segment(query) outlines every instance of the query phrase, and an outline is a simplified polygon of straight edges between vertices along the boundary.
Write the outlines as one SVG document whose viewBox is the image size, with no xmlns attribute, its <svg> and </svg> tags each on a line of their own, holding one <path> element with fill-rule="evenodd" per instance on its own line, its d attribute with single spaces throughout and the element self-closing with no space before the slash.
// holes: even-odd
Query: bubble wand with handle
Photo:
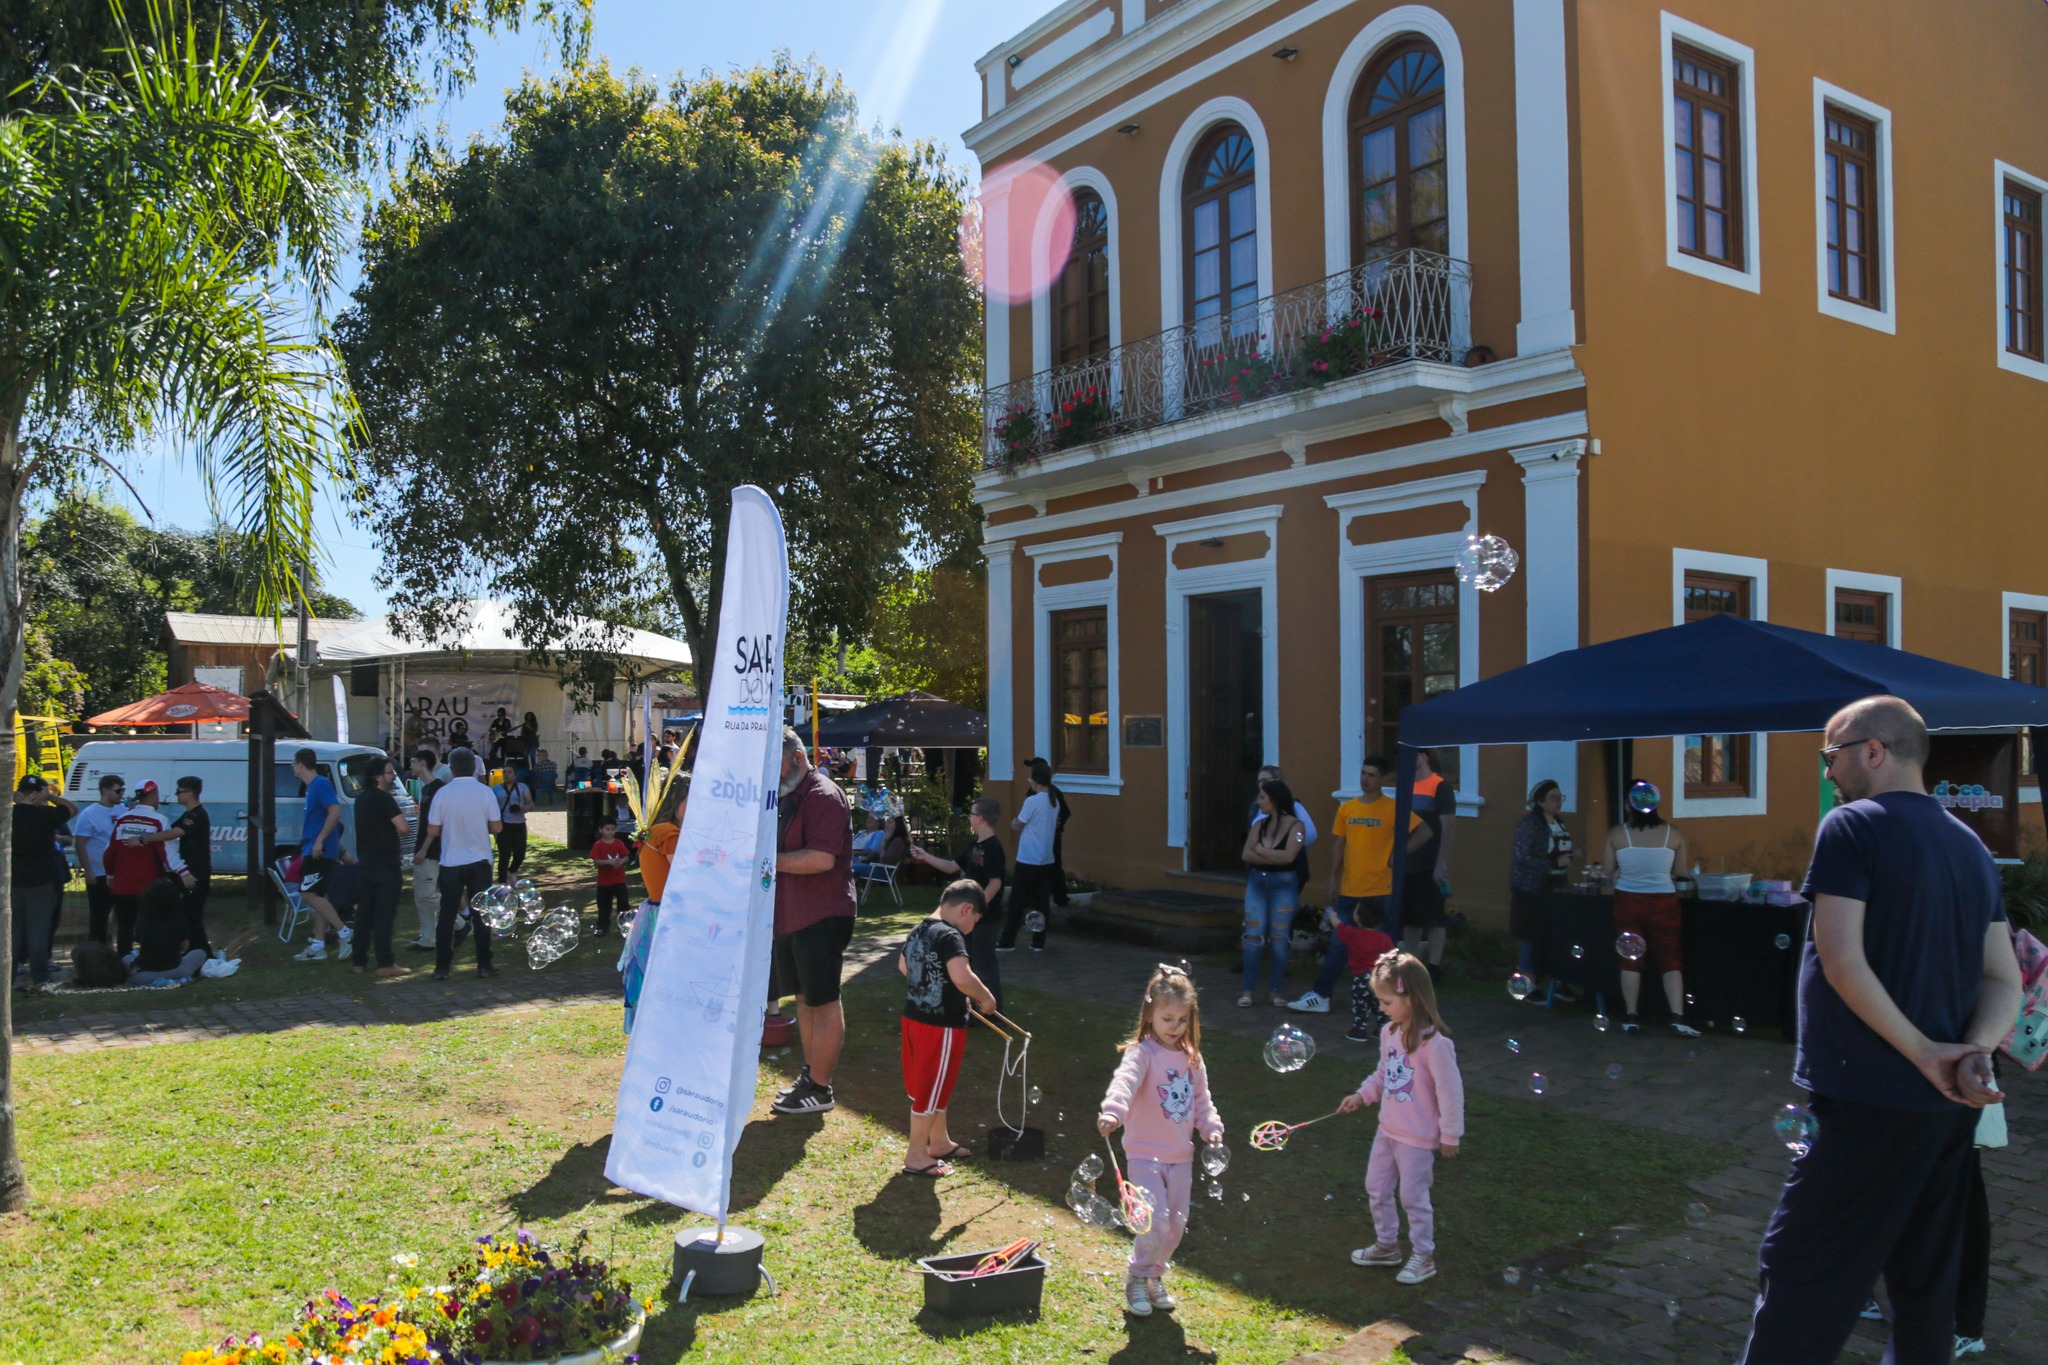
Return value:
<svg viewBox="0 0 2048 1365">
<path fill-rule="evenodd" d="M 1254 1150 L 1269 1151 L 1282 1151 L 1293 1134 L 1306 1127 L 1338 1115 L 1342 1109 L 1310 1120 L 1291 1125 L 1273 1121 L 1264 1122 L 1252 1129 L 1249 1140 Z"/>
<path fill-rule="evenodd" d="M 1108 1134 L 1104 1134 L 1103 1138 L 1109 1154 L 1110 1164 L 1118 1184 L 1121 1208 L 1125 1222 L 1134 1235 L 1143 1236 L 1152 1229 L 1153 1211 L 1149 1196 L 1143 1190 L 1128 1183 L 1123 1176 Z"/>
</svg>

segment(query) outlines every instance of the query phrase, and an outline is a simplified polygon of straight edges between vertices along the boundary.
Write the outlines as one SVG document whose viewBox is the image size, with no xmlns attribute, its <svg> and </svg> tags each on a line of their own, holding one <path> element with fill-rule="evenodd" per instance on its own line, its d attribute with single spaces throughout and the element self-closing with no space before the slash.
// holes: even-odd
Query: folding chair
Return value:
<svg viewBox="0 0 2048 1365">
<path fill-rule="evenodd" d="M 879 883 L 887 886 L 897 907 L 902 908 L 903 899 L 896 880 L 899 864 L 870 863 L 856 875 L 862 883 L 858 903 L 864 905 L 869 891 L 873 885 Z"/>
<path fill-rule="evenodd" d="M 280 868 L 274 864 L 268 870 L 270 881 L 287 903 L 287 912 L 282 918 L 278 936 L 281 942 L 289 944 L 302 920 L 311 916 L 301 897 L 297 885 L 286 881 Z"/>
</svg>

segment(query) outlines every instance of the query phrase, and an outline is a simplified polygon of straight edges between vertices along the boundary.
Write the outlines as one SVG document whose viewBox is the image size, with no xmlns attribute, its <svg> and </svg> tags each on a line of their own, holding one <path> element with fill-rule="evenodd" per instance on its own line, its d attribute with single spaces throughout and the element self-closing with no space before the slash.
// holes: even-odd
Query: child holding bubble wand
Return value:
<svg viewBox="0 0 2048 1365">
<path fill-rule="evenodd" d="M 1365 1182 L 1376 1235 L 1375 1245 L 1351 1252 L 1352 1263 L 1362 1266 L 1400 1266 L 1397 1283 L 1420 1284 L 1436 1275 L 1432 1190 L 1435 1155 L 1456 1158 L 1465 1130 L 1464 1094 L 1454 1046 L 1437 1005 L 1426 965 L 1414 955 L 1398 951 L 1382 954 L 1372 972 L 1371 985 L 1389 1022 L 1382 1029 L 1380 1064 L 1355 1093 L 1343 1097 L 1338 1109 L 1349 1114 L 1375 1102 L 1381 1105 L 1378 1131 L 1371 1150 Z M 1400 1221 L 1395 1205 L 1397 1191 L 1401 1208 L 1407 1214 L 1412 1255 L 1404 1263 L 1399 1246 Z"/>
<path fill-rule="evenodd" d="M 1147 1316 L 1155 1310 L 1170 1312 L 1178 1306 L 1164 1285 L 1165 1270 L 1185 1231 L 1191 1201 L 1195 1155 L 1194 1134 L 1213 1146 L 1222 1140 L 1223 1124 L 1210 1096 L 1208 1077 L 1201 1055 L 1198 994 L 1190 976 L 1180 967 L 1160 964 L 1149 979 L 1132 1038 L 1119 1046 L 1123 1056 L 1098 1112 L 1097 1128 L 1106 1138 L 1122 1126 L 1128 1181 L 1150 1201 L 1150 1227 L 1137 1228 L 1127 1270 L 1126 1308 L 1134 1316 Z"/>
</svg>

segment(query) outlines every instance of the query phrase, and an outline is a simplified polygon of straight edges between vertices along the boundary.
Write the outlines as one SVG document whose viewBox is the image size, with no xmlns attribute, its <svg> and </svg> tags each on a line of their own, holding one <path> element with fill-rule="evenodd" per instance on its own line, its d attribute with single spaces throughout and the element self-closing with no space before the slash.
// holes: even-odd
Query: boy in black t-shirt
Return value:
<svg viewBox="0 0 2048 1365">
<path fill-rule="evenodd" d="M 943 892 L 935 915 L 920 922 L 912 931 L 899 955 L 898 970 L 907 980 L 901 1028 L 901 1054 L 907 1095 L 910 1099 L 909 1148 L 903 1168 L 905 1174 L 937 1178 L 954 1173 L 949 1161 L 972 1153 L 951 1139 L 946 1127 L 946 1112 L 964 1054 L 969 999 L 986 1014 L 997 1009 L 994 997 L 969 965 L 966 936 L 971 934 L 987 907 L 982 891 L 970 880 L 952 882 Z"/>
<path fill-rule="evenodd" d="M 911 857 L 944 875 L 968 878 L 983 890 L 986 904 L 981 920 L 967 938 L 970 966 L 991 990 L 998 1010 L 1002 1009 L 1003 991 L 996 948 L 1002 921 L 1003 893 L 1009 879 L 1007 859 L 995 829 L 1003 811 L 1000 800 L 986 796 L 972 803 L 968 818 L 973 841 L 950 860 L 913 845 Z"/>
</svg>

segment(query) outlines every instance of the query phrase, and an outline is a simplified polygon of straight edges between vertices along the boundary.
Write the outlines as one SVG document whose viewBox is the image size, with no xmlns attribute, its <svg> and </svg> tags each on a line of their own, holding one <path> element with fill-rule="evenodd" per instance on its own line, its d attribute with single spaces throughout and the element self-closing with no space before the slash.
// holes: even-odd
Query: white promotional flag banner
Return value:
<svg viewBox="0 0 2048 1365">
<path fill-rule="evenodd" d="M 786 543 L 778 512 L 763 490 L 746 485 L 734 489 L 714 664 L 698 676 L 708 679 L 702 734 L 687 808 L 663 896 L 624 1066 L 606 1175 L 617 1184 L 725 1223 L 734 1153 L 753 1105 L 770 970 L 777 829 L 775 802 L 780 771 L 782 651 L 788 591 Z"/>
<path fill-rule="evenodd" d="M 336 738 L 339 743 L 346 744 L 350 741 L 347 691 L 342 676 L 337 673 L 331 678 L 336 722 Z"/>
</svg>

